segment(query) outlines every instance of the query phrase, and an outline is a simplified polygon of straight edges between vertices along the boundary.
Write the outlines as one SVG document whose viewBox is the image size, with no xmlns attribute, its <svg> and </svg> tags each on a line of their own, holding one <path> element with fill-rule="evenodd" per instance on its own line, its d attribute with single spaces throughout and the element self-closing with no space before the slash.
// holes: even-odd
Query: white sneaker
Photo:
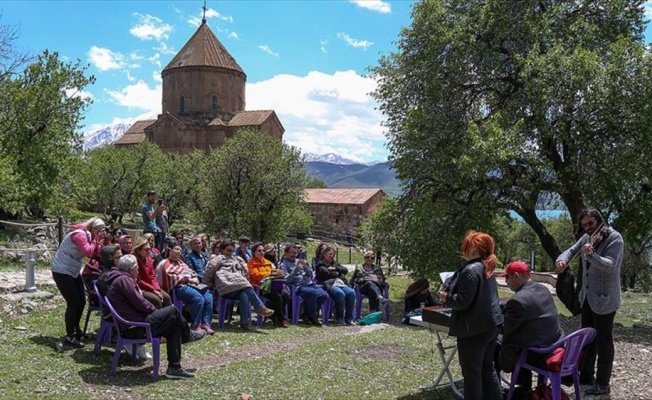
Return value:
<svg viewBox="0 0 652 400">
<path fill-rule="evenodd" d="M 147 351 L 146 347 L 143 345 L 139 346 L 138 345 L 137 354 L 137 358 L 141 360 L 147 360 L 152 358 L 152 357 Z"/>
</svg>

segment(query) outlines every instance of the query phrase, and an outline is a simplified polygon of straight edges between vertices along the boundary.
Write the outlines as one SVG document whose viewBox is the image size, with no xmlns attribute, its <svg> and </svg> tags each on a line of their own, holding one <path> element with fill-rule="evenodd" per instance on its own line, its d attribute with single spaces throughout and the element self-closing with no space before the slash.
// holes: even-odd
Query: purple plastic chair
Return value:
<svg viewBox="0 0 652 400">
<path fill-rule="evenodd" d="M 228 316 L 229 323 L 231 319 L 231 315 L 234 305 L 238 300 L 224 297 L 216 292 L 213 294 L 217 296 L 218 310 L 218 324 L 219 330 L 224 330 L 224 321 Z M 259 322 L 261 317 L 262 316 L 258 316 Z M 250 314 L 251 310 L 248 311 Z"/>
<path fill-rule="evenodd" d="M 269 304 L 270 300 L 263 295 L 260 290 L 260 286 L 252 285 L 254 291 L 258 297 L 262 300 L 265 305 Z M 265 317 L 258 315 L 257 316 L 257 325 L 258 327 L 262 327 L 264 323 Z M 286 304 L 285 309 L 285 314 L 287 317 L 288 313 L 288 307 Z"/>
<path fill-rule="evenodd" d="M 175 286 L 171 291 L 171 296 L 172 304 L 177 308 L 179 312 L 183 314 L 184 302 L 178 297 L 177 292 L 177 287 Z"/>
<path fill-rule="evenodd" d="M 120 329 L 116 329 L 118 334 L 118 339 L 116 345 L 116 350 L 114 354 L 111 370 L 109 376 L 114 377 L 116 373 L 117 366 L 123 346 L 126 345 L 132 345 L 132 363 L 136 364 L 137 344 L 152 343 L 153 377 L 156 382 L 159 378 L 160 348 L 161 338 L 152 336 L 150 324 L 145 322 L 136 322 L 128 321 L 119 316 L 111 304 L 109 299 L 105 297 L 105 302 L 111 313 L 116 324 L 119 323 L 132 327 L 140 327 L 145 329 L 145 338 L 132 339 L 123 337 Z"/>
<path fill-rule="evenodd" d="M 355 284 L 354 288 L 356 296 L 355 311 L 355 319 L 361 319 L 362 300 L 368 297 L 360 292 L 360 286 L 357 284 Z M 389 323 L 391 318 L 391 311 L 390 304 L 388 303 L 384 305 L 380 305 L 384 307 L 385 320 Z M 390 285 L 386 283 L 384 287 L 383 295 L 389 300 L 389 293 Z"/>
<path fill-rule="evenodd" d="M 296 293 L 297 289 L 296 285 L 289 285 L 291 293 L 292 319 L 292 325 L 298 325 L 300 306 L 304 299 Z M 324 302 L 321 309 L 322 311 L 322 319 L 324 324 L 327 324 L 329 317 L 332 307 L 331 303 L 332 301 L 329 296 L 328 300 Z M 322 287 L 321 284 L 317 286 Z"/>
<path fill-rule="evenodd" d="M 580 400 L 580 392 L 578 367 L 582 350 L 585 346 L 593 341 L 596 334 L 595 329 L 589 327 L 581 329 L 566 336 L 561 338 L 557 342 L 546 348 L 536 348 L 532 347 L 524 348 L 512 374 L 509 392 L 506 400 L 511 400 L 513 396 L 515 385 L 521 368 L 526 368 L 538 374 L 538 385 L 545 384 L 546 379 L 550 379 L 552 391 L 553 400 L 561 400 L 561 377 L 572 376 L 576 400 Z M 529 352 L 544 354 L 548 354 L 560 347 L 565 348 L 565 354 L 562 361 L 560 371 L 552 371 L 534 366 L 527 363 L 527 356 Z"/>
<path fill-rule="evenodd" d="M 110 319 L 106 314 L 110 315 L 108 308 L 106 305 L 104 298 L 99 292 L 97 288 L 96 282 L 94 282 L 93 285 L 98 298 L 100 306 L 99 305 L 100 314 L 101 318 L 100 327 L 96 336 L 95 347 L 93 352 L 95 356 L 98 356 L 100 350 L 103 343 L 107 344 L 111 344 L 111 338 L 113 330 L 117 329 L 113 321 L 112 316 Z M 106 308 L 106 312 L 104 311 Z"/>
</svg>

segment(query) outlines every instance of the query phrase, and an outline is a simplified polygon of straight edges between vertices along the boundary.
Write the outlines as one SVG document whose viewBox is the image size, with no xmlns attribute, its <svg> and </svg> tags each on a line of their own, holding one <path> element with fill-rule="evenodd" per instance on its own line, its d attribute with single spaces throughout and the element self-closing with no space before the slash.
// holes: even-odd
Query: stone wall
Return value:
<svg viewBox="0 0 652 400">
<path fill-rule="evenodd" d="M 55 251 L 58 246 L 58 233 L 56 225 L 46 225 L 44 226 L 12 226 L 11 230 L 16 231 L 16 235 L 3 245 L 0 245 L 0 260 L 17 263 L 25 263 L 27 252 L 30 248 L 36 250 L 36 261 L 42 263 L 47 263 L 51 261 Z"/>
</svg>

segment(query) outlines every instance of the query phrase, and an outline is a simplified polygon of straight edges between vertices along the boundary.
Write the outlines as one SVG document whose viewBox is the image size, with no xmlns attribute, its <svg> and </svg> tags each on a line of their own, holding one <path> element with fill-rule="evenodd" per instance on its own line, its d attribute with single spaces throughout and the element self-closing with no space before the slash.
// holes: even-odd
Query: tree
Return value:
<svg viewBox="0 0 652 400">
<path fill-rule="evenodd" d="M 313 224 L 304 200 L 307 178 L 302 159 L 298 150 L 258 131 L 240 130 L 221 147 L 213 151 L 210 155 L 204 175 L 211 178 L 206 180 L 206 190 L 200 194 L 199 202 L 206 226 L 213 231 L 227 231 L 234 237 L 242 234 L 247 234 L 258 240 L 272 241 L 282 239 L 289 231 L 305 231 Z"/>
<path fill-rule="evenodd" d="M 124 215 L 129 213 L 140 212 L 146 192 L 154 188 L 164 174 L 167 161 L 166 157 L 158 146 L 146 140 L 133 147 L 126 148 L 109 145 L 87 151 L 84 165 L 80 172 L 81 183 L 77 186 L 84 188 L 80 192 L 78 200 L 86 209 L 93 209 L 104 214 L 108 220 L 115 220 L 121 222 Z"/>
<path fill-rule="evenodd" d="M 315 189 L 324 188 L 328 188 L 327 184 L 321 180 L 315 177 L 309 177 L 306 186 L 306 188 L 317 188 Z"/>
<path fill-rule="evenodd" d="M 460 241 L 464 231 L 471 228 L 491 231 L 497 226 L 494 217 L 513 209 L 533 230 L 546 254 L 553 260 L 560 252 L 560 244 L 535 212 L 542 207 L 567 208 L 573 221 L 588 204 L 600 208 L 630 242 L 645 240 L 652 225 L 652 210 L 646 206 L 650 200 L 651 137 L 652 107 L 648 105 L 652 89 L 652 59 L 643 42 L 643 13 L 640 0 L 565 1 L 494 1 L 428 0 L 414 4 L 411 26 L 402 30 L 397 52 L 382 57 L 372 71 L 380 83 L 374 95 L 385 115 L 391 156 L 398 178 L 405 182 L 405 192 L 399 200 L 401 206 L 415 211 L 406 214 L 404 225 L 425 228 L 426 234 L 407 229 L 404 234 L 414 234 L 426 241 L 413 240 L 418 248 L 433 238 L 447 243 L 440 252 L 457 250 L 448 242 Z"/>
<path fill-rule="evenodd" d="M 94 78 L 84 76 L 85 68 L 79 60 L 74 64 L 61 61 L 57 53 L 51 53 L 46 50 L 18 76 L 5 75 L 0 82 L 0 106 L 3 111 L 0 115 L 0 162 L 5 168 L 0 175 L 6 174 L 12 178 L 8 181 L 0 176 L 9 186 L 3 189 L 10 193 L 0 195 L 0 210 L 14 214 L 25 213 L 41 217 L 47 210 L 57 206 L 55 201 L 63 199 L 59 185 L 68 165 L 81 155 L 80 137 L 74 133 L 80 126 L 83 111 L 91 101 L 81 95 L 85 87 L 94 82 Z"/>
</svg>

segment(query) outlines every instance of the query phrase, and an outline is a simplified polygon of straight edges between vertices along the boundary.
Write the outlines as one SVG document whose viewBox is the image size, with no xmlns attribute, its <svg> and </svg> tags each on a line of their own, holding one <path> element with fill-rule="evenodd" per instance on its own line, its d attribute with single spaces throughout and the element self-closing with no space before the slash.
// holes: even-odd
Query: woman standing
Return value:
<svg viewBox="0 0 652 400">
<path fill-rule="evenodd" d="M 464 380 L 464 400 L 486 399 L 491 400 L 501 400 L 502 396 L 500 384 L 493 365 L 493 356 L 500 325 L 504 322 L 500 309 L 496 280 L 493 274 L 497 261 L 494 251 L 494 242 L 492 237 L 485 233 L 469 230 L 461 245 L 462 256 L 467 262 L 464 266 L 456 271 L 449 284 L 446 292 L 439 292 L 440 300 L 448 307 L 452 309 L 449 334 L 456 337 L 459 360 Z"/>
<path fill-rule="evenodd" d="M 260 287 L 262 279 L 273 279 L 277 277 L 284 277 L 283 271 L 276 268 L 272 262 L 266 256 L 266 251 L 268 247 L 259 242 L 252 246 L 253 257 L 248 263 L 249 278 L 251 284 Z M 286 306 L 289 302 L 289 292 L 281 282 L 277 282 L 280 284 L 280 288 L 272 285 L 271 292 L 263 295 L 271 301 L 271 309 L 275 311 L 272 317 L 275 327 L 288 327 L 288 322 L 285 313 Z"/>
<path fill-rule="evenodd" d="M 79 348 L 84 347 L 80 323 L 85 305 L 85 294 L 83 282 L 80 274 L 83 257 L 91 258 L 97 253 L 106 234 L 106 225 L 100 218 L 92 218 L 82 224 L 71 226 L 69 233 L 65 236 L 56 253 L 51 266 L 53 278 L 67 305 L 65 315 L 66 335 L 65 344 Z"/>
</svg>

